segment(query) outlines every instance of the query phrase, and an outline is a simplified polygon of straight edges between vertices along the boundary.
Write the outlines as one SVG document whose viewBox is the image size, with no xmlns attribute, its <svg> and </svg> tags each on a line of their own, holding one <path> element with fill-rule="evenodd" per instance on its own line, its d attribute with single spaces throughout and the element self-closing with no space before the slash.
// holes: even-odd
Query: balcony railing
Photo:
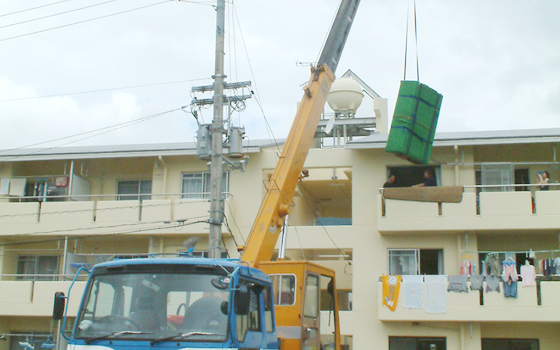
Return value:
<svg viewBox="0 0 560 350">
<path fill-rule="evenodd" d="M 182 193 L 178 194 L 152 194 L 153 199 L 159 196 L 176 199 L 125 200 L 105 200 L 110 197 L 114 199 L 116 195 L 87 195 L 88 199 L 98 199 L 83 201 L 54 201 L 32 202 L 0 202 L 0 224 L 19 223 L 106 223 L 123 222 L 162 223 L 179 222 L 184 224 L 204 221 L 208 219 L 209 201 L 203 198 L 180 198 L 187 194 Z"/>
<path fill-rule="evenodd" d="M 551 229 L 557 227 L 557 223 L 560 218 L 560 207 L 556 204 L 560 202 L 560 184 L 550 184 L 550 191 L 533 191 L 479 192 L 484 186 L 475 186 L 465 187 L 461 203 L 443 203 L 385 199 L 380 195 L 378 199 L 378 231 L 383 232 L 415 230 L 439 231 L 443 230 L 466 229 L 480 230 L 518 228 L 536 228 Z M 511 185 L 512 189 L 519 186 Z M 528 187 L 532 185 L 522 185 Z"/>
</svg>

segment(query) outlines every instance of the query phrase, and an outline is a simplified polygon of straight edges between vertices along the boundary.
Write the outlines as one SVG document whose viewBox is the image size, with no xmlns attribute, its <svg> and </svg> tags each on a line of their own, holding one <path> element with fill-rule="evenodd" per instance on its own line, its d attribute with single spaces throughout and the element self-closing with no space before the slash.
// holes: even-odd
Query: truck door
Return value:
<svg viewBox="0 0 560 350">
<path fill-rule="evenodd" d="M 303 316 L 302 323 L 302 350 L 320 350 L 320 300 L 319 293 L 320 291 L 319 276 L 315 274 L 309 273 L 305 277 L 304 294 Z"/>
</svg>

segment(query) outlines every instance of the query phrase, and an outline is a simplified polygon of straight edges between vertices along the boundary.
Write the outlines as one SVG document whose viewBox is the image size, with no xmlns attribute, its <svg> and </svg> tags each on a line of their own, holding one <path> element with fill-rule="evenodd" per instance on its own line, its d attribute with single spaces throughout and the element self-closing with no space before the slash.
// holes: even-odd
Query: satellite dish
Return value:
<svg viewBox="0 0 560 350">
<path fill-rule="evenodd" d="M 327 135 L 329 135 L 331 134 L 334 127 L 335 119 L 335 115 L 331 116 L 327 122 L 326 126 L 325 127 L 325 131 Z"/>
</svg>

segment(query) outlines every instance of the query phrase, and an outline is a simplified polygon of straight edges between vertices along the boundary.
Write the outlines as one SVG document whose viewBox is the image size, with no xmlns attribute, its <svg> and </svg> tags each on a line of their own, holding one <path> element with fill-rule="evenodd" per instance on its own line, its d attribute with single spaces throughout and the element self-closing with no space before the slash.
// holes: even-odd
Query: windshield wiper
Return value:
<svg viewBox="0 0 560 350">
<path fill-rule="evenodd" d="M 91 338 L 85 340 L 86 344 L 90 344 L 92 342 L 99 340 L 110 339 L 118 337 L 122 335 L 139 334 L 153 334 L 153 332 L 136 331 L 132 331 L 129 330 L 125 331 L 119 331 L 104 335 L 92 338 Z"/>
<path fill-rule="evenodd" d="M 202 335 L 215 336 L 213 335 L 223 336 L 222 334 L 212 333 L 209 332 L 193 331 L 194 332 L 182 333 L 158 339 L 152 340 L 150 343 L 152 346 L 158 343 L 163 342 L 164 342 L 176 339 L 184 339 L 193 336 L 198 335 Z"/>
</svg>

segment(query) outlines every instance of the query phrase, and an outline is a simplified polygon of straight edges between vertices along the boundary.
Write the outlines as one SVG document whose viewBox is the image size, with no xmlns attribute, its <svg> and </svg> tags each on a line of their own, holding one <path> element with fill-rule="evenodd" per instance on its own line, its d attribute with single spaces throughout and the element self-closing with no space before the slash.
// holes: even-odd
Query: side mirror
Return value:
<svg viewBox="0 0 560 350">
<path fill-rule="evenodd" d="M 66 298 L 64 293 L 62 292 L 56 292 L 54 298 L 54 303 L 53 314 L 52 318 L 55 320 L 60 320 L 63 318 L 65 306 L 65 302 Z"/>
<path fill-rule="evenodd" d="M 247 285 L 240 285 L 235 292 L 234 297 L 234 310 L 237 315 L 246 315 L 249 313 L 250 299 L 250 294 Z"/>
</svg>

